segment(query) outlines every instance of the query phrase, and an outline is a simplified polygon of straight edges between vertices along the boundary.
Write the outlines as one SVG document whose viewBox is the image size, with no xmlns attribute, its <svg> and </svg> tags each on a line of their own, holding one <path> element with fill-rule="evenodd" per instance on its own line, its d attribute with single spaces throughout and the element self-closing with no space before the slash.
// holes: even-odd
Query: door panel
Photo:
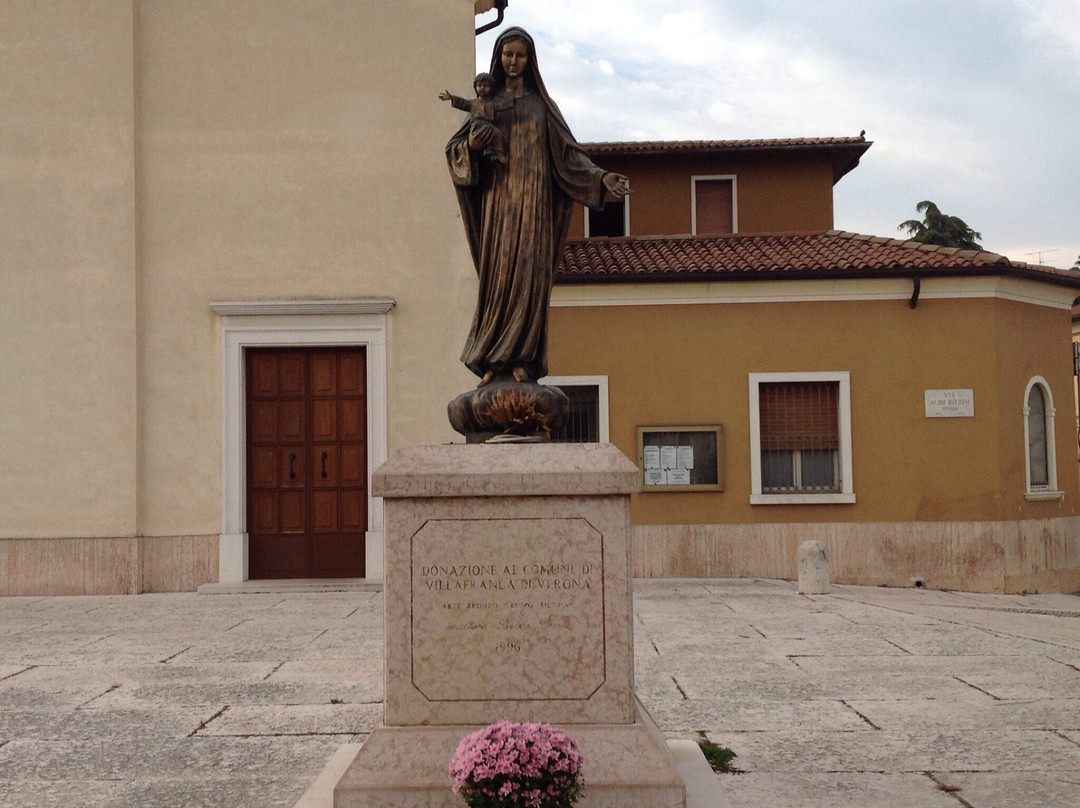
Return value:
<svg viewBox="0 0 1080 808">
<path fill-rule="evenodd" d="M 339 400 L 339 433 L 342 440 L 355 441 L 363 441 L 365 436 L 363 412 L 361 411 L 362 399 L 349 398 Z"/>
<path fill-rule="evenodd" d="M 279 492 L 281 521 L 277 532 L 283 534 L 303 534 L 305 530 L 305 493 L 301 490 Z"/>
<path fill-rule="evenodd" d="M 282 470 L 281 486 L 285 488 L 304 488 L 306 484 L 307 472 L 306 452 L 303 444 L 283 445 L 280 450 Z"/>
<path fill-rule="evenodd" d="M 341 518 L 341 528 L 345 531 L 356 531 L 363 530 L 366 524 L 366 497 L 363 491 L 348 490 L 343 492 L 339 495 Z"/>
<path fill-rule="evenodd" d="M 276 520 L 277 510 L 277 491 L 257 491 L 249 500 L 250 517 L 249 521 L 251 533 L 278 533 Z"/>
<path fill-rule="evenodd" d="M 363 445 L 346 445 L 341 448 L 341 459 L 339 470 L 341 483 L 350 486 L 362 485 L 365 472 L 365 461 L 363 449 Z"/>
<path fill-rule="evenodd" d="M 323 353 L 313 355 L 311 365 L 312 371 L 311 375 L 312 379 L 311 389 L 312 395 L 333 395 L 336 391 L 336 374 L 337 362 L 334 355 Z"/>
<path fill-rule="evenodd" d="M 281 401 L 279 407 L 279 440 L 301 443 L 305 440 L 305 423 L 304 402 L 302 398 Z"/>
<path fill-rule="evenodd" d="M 278 391 L 277 361 L 275 357 L 248 355 L 248 394 L 256 396 L 274 396 Z"/>
<path fill-rule="evenodd" d="M 252 447 L 253 456 L 251 465 L 252 483 L 256 489 L 271 489 L 277 486 L 278 482 L 277 469 L 279 452 L 274 448 L 263 446 Z"/>
<path fill-rule="evenodd" d="M 332 444 L 315 444 L 314 449 L 315 466 L 314 470 L 314 484 L 318 487 L 336 486 L 337 479 L 336 446 Z"/>
<path fill-rule="evenodd" d="M 339 394 L 365 396 L 365 368 L 362 356 L 352 356 L 342 355 L 339 359 L 338 368 Z"/>
<path fill-rule="evenodd" d="M 276 400 L 266 401 L 256 400 L 249 409 L 250 427 L 250 438 L 254 446 L 268 444 L 273 445 L 276 441 L 279 433 L 278 416 L 279 408 Z"/>
<path fill-rule="evenodd" d="M 367 523 L 366 373 L 364 351 L 360 348 L 252 349 L 245 354 L 247 362 L 249 576 L 255 578 L 351 577 L 364 575 L 364 539 Z"/>
<path fill-rule="evenodd" d="M 337 436 L 336 407 L 338 402 L 333 398 L 317 398 L 312 400 L 313 424 L 313 438 L 317 441 L 335 440 Z"/>
<path fill-rule="evenodd" d="M 314 491 L 312 495 L 312 530 L 316 533 L 332 533 L 337 531 L 337 520 L 336 516 L 337 496 L 336 491 Z"/>
<path fill-rule="evenodd" d="M 284 351 L 279 354 L 278 371 L 278 392 L 283 395 L 304 396 L 306 388 L 306 352 L 298 351 Z"/>
</svg>

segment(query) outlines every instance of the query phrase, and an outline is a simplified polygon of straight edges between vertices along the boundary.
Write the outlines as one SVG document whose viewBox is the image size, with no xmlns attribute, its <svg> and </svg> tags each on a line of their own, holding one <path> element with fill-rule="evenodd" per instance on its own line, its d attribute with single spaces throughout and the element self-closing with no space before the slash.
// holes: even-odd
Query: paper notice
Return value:
<svg viewBox="0 0 1080 808">
<path fill-rule="evenodd" d="M 660 468 L 660 446 L 644 446 L 643 451 L 644 469 L 656 469 Z"/>
<path fill-rule="evenodd" d="M 668 480 L 667 475 L 667 471 L 663 469 L 647 469 L 645 472 L 645 477 L 644 481 L 645 485 L 666 485 Z"/>
<path fill-rule="evenodd" d="M 690 485 L 690 469 L 678 468 L 680 469 L 670 469 L 668 472 L 668 485 Z"/>
<path fill-rule="evenodd" d="M 694 469 L 694 450 L 692 446 L 679 446 L 677 449 L 677 469 Z"/>
<path fill-rule="evenodd" d="M 661 454 L 660 467 L 666 469 L 677 468 L 677 447 L 673 445 L 665 445 L 661 447 Z"/>
</svg>

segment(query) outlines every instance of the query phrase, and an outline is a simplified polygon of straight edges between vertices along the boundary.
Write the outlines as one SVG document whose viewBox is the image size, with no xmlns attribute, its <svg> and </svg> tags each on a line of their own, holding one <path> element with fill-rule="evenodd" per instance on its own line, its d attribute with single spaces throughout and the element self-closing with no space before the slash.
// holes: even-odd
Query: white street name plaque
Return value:
<svg viewBox="0 0 1080 808">
<path fill-rule="evenodd" d="M 924 390 L 925 400 L 925 418 L 974 417 L 974 398 L 972 389 L 936 389 L 938 390 Z"/>
</svg>

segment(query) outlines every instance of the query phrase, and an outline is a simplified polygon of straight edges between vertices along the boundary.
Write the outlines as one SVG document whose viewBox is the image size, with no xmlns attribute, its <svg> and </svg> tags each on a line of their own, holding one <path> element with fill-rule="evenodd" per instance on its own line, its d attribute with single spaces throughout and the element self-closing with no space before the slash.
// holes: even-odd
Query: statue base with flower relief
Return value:
<svg viewBox="0 0 1080 808">
<path fill-rule="evenodd" d="M 665 742 L 634 695 L 629 500 L 639 484 L 639 469 L 608 444 L 476 444 L 415 447 L 396 452 L 373 476 L 373 493 L 384 498 L 385 697 L 383 723 L 372 732 L 334 790 L 334 808 L 393 808 L 465 805 L 450 789 L 449 763 L 462 737 L 495 721 L 542 722 L 561 727 L 581 745 L 586 792 L 577 804 L 583 808 L 618 806 L 681 808 L 686 804 L 685 786 Z"/>
</svg>

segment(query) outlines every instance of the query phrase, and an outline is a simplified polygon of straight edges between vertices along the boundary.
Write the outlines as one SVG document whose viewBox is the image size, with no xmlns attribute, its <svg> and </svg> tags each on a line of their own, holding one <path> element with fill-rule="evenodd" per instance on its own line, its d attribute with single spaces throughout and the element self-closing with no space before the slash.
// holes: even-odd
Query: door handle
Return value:
<svg viewBox="0 0 1080 808">
<path fill-rule="evenodd" d="M 321 454 L 321 476 L 324 480 L 328 475 L 326 468 L 326 461 L 328 457 L 328 453 L 324 451 Z"/>
<path fill-rule="evenodd" d="M 294 467 L 294 463 L 296 458 L 296 453 L 289 453 L 289 477 L 292 481 L 296 479 L 296 475 Z"/>
</svg>

